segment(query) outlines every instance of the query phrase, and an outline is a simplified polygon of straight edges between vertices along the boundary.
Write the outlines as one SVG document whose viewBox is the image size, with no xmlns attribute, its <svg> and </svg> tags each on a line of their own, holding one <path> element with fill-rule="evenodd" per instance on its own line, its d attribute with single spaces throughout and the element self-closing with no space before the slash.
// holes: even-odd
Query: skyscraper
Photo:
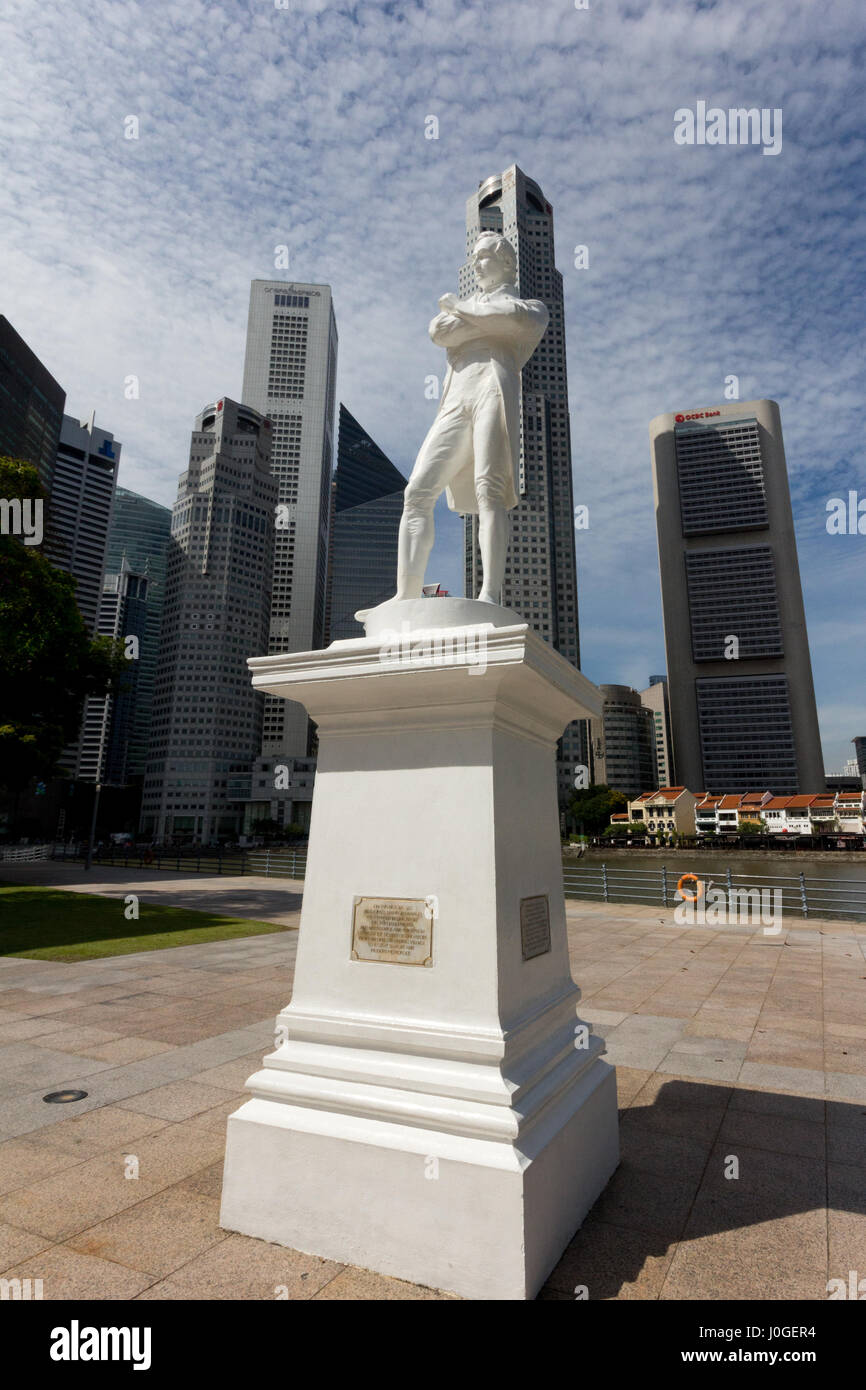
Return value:
<svg viewBox="0 0 866 1390">
<path fill-rule="evenodd" d="M 617 685 L 600 685 L 599 690 L 604 701 L 601 715 L 589 721 L 592 784 L 606 785 L 632 798 L 642 792 L 656 790 L 658 786 L 653 712 L 642 703 L 640 695 L 629 687 Z"/>
<path fill-rule="evenodd" d="M 733 793 L 770 789 L 776 796 L 823 790 L 824 773 L 779 409 L 774 401 L 758 400 L 657 416 L 650 426 L 662 596 L 674 754 L 678 781 L 694 791 Z"/>
<path fill-rule="evenodd" d="M 673 786 L 676 780 L 672 749 L 669 702 L 667 679 L 665 675 L 650 675 L 648 688 L 640 692 L 641 703 L 652 712 L 655 726 L 655 745 L 658 788 Z"/>
<path fill-rule="evenodd" d="M 549 328 L 522 372 L 521 445 L 518 506 L 513 510 L 510 548 L 501 599 L 577 668 L 580 662 L 571 449 L 567 380 L 562 277 L 554 262 L 553 209 L 537 184 L 515 165 L 487 179 L 466 202 L 466 261 L 459 273 L 459 293 L 465 297 L 477 287 L 469 257 L 480 231 L 494 230 L 505 235 L 518 256 L 517 287 L 522 297 L 543 300 L 550 314 Z M 567 728 L 560 746 L 559 783 L 561 796 L 567 797 L 573 787 L 575 766 L 589 761 L 584 723 L 578 721 Z M 464 518 L 465 593 L 474 598 L 480 590 L 480 558 L 477 542 L 477 516 Z"/>
<path fill-rule="evenodd" d="M 4 316 L 0 315 L 0 455 L 24 459 L 36 467 L 44 487 L 50 487 L 59 440 L 65 402 L 65 392 Z"/>
<path fill-rule="evenodd" d="M 170 537 L 172 516 L 171 509 L 125 488 L 116 487 L 106 551 L 106 579 L 119 576 L 125 564 L 133 574 L 146 579 L 146 615 L 145 630 L 140 642 L 135 682 L 134 702 L 129 710 L 128 742 L 126 748 L 126 774 L 129 779 L 143 774 L 147 758 L 155 680 L 165 593 L 166 555 Z"/>
<path fill-rule="evenodd" d="M 121 641 L 128 659 L 115 691 L 111 694 L 88 698 L 85 705 L 76 773 L 79 778 L 119 787 L 127 785 L 132 774 L 130 756 L 142 674 L 141 651 L 145 641 L 148 615 L 148 580 L 146 574 L 134 574 L 124 556 L 119 572 L 105 574 L 96 633 Z"/>
<path fill-rule="evenodd" d="M 272 471 L 279 487 L 277 524 L 274 538 L 273 587 L 268 651 L 310 650 L 323 646 L 326 602 L 328 530 L 333 452 L 337 334 L 329 286 L 255 280 L 251 287 L 243 386 L 243 402 L 269 417 L 272 428 Z M 298 703 L 267 697 L 261 751 L 263 755 L 306 756 L 309 744 L 309 719 Z"/>
<path fill-rule="evenodd" d="M 106 547 L 121 448 L 112 433 L 95 426 L 93 415 L 83 422 L 64 414 L 51 482 L 44 553 L 53 564 L 71 574 L 76 582 L 76 602 L 89 632 L 95 635 L 105 569 Z"/>
<path fill-rule="evenodd" d="M 406 480 L 342 404 L 340 405 L 337 462 L 334 479 L 329 571 L 329 640 L 363 636 L 363 629 L 354 617 L 356 611 L 382 603 L 394 595 L 397 560 L 397 539 Z"/>
<path fill-rule="evenodd" d="M 160 840 L 174 837 L 206 843 L 240 833 L 244 803 L 250 796 L 250 769 L 261 739 L 262 698 L 251 686 L 246 659 L 267 650 L 277 480 L 270 473 L 270 424 L 257 411 L 224 398 L 206 407 L 196 419 L 187 471 L 180 476 L 168 552 L 164 614 L 154 695 L 151 744 L 142 797 L 142 830 Z"/>
</svg>

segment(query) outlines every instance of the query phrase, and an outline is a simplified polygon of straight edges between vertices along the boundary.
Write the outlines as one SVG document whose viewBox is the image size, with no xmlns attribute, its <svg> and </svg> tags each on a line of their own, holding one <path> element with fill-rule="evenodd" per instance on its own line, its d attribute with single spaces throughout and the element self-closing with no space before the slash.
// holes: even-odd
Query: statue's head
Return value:
<svg viewBox="0 0 866 1390">
<path fill-rule="evenodd" d="M 470 258 L 478 282 L 482 290 L 488 291 L 505 284 L 513 285 L 516 281 L 517 263 L 516 254 L 510 242 L 500 233 L 493 231 L 481 232 L 475 243 Z"/>
</svg>

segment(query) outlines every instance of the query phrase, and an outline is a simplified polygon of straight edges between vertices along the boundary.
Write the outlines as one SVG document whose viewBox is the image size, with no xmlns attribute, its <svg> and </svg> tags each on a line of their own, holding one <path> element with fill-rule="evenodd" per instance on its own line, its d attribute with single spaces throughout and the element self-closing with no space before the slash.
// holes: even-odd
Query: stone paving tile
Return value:
<svg viewBox="0 0 866 1390">
<path fill-rule="evenodd" d="M 116 1065 L 141 1060 L 172 1049 L 171 1044 L 135 1036 L 127 1038 L 119 1038 L 111 1042 L 89 1046 L 83 1051 L 84 1055 Z"/>
<path fill-rule="evenodd" d="M 36 1131 L 28 1135 L 25 1142 L 44 1145 L 51 1149 L 59 1149 L 82 1158 L 130 1147 L 143 1137 L 165 1128 L 166 1122 L 158 1117 L 132 1112 L 116 1106 L 104 1106 L 85 1114 L 64 1119 L 46 1130 Z"/>
<path fill-rule="evenodd" d="M 732 1114 L 742 1110 L 765 1115 L 788 1117 L 821 1123 L 825 1123 L 825 1105 L 822 1097 L 811 1097 L 768 1090 L 755 1089 L 740 1082 L 731 1095 L 728 1114 Z"/>
<path fill-rule="evenodd" d="M 680 1239 L 687 1221 L 699 1179 L 699 1175 L 687 1180 L 683 1175 L 673 1184 L 669 1174 L 661 1175 L 638 1166 L 631 1157 L 623 1157 L 621 1164 L 593 1208 L 592 1216 L 599 1221 L 664 1240 L 669 1244 Z"/>
<path fill-rule="evenodd" d="M 621 1066 L 616 1069 L 618 1103 L 621 1110 L 627 1108 L 635 1097 L 642 1089 L 653 1072 L 640 1068 L 632 1068 Z"/>
<path fill-rule="evenodd" d="M 381 1275 L 354 1267 L 346 1267 L 312 1296 L 316 1301 L 333 1300 L 360 1301 L 397 1301 L 456 1300 L 455 1295 Z"/>
<path fill-rule="evenodd" d="M 60 1022 L 60 1026 L 57 1030 L 32 1040 L 35 1046 L 56 1052 L 68 1052 L 86 1055 L 84 1050 L 115 1042 L 123 1035 L 116 1030 L 109 1030 L 96 1026 L 92 1026 L 69 1024 L 64 1017 L 62 1022 L 55 1018 L 55 1022 Z"/>
<path fill-rule="evenodd" d="M 43 1282 L 42 1295 L 45 1301 L 98 1299 L 103 1300 L 130 1300 L 153 1281 L 151 1276 L 110 1261 L 82 1254 L 63 1245 L 56 1245 L 4 1271 L 5 1277 L 40 1278 Z"/>
<path fill-rule="evenodd" d="M 41 1037 L 49 1037 L 53 1033 L 62 1032 L 65 1026 L 64 1022 L 56 1017 L 42 1018 L 31 1018 L 19 1016 L 14 1022 L 7 1022 L 0 1024 L 0 1047 L 8 1042 L 29 1039 L 35 1040 Z"/>
<path fill-rule="evenodd" d="M 141 1294 L 142 1299 L 243 1300 L 310 1299 L 343 1269 L 342 1265 L 248 1237 L 232 1234 Z"/>
<path fill-rule="evenodd" d="M 825 1075 L 825 1093 L 829 1099 L 849 1100 L 866 1103 L 866 1076 L 843 1073 L 836 1073 L 827 1071 Z"/>
<path fill-rule="evenodd" d="M 823 1119 L 814 1120 L 763 1114 L 745 1110 L 733 1110 L 729 1108 L 719 1133 L 719 1141 L 735 1153 L 739 1145 L 823 1160 L 825 1154 L 826 1136 Z"/>
<path fill-rule="evenodd" d="M 743 1142 L 737 1143 L 735 1154 L 730 1140 L 719 1139 L 711 1152 L 700 1188 L 690 1214 L 685 1234 L 687 1241 L 718 1231 L 749 1227 L 803 1212 L 822 1212 L 826 1195 L 826 1174 L 823 1159 L 808 1158 L 799 1154 L 747 1147 Z M 732 1155 L 737 1159 L 738 1171 L 732 1176 L 730 1161 Z M 826 1222 L 822 1219 L 826 1239 Z"/>
<path fill-rule="evenodd" d="M 828 1278 L 848 1278 L 848 1271 L 857 1270 L 859 1279 L 866 1279 L 866 1186 L 862 1151 L 860 1162 L 849 1164 L 832 1161 L 828 1164 L 828 1229 L 829 1243 Z M 866 1292 L 866 1284 L 861 1291 Z"/>
<path fill-rule="evenodd" d="M 111 1260 L 126 1267 L 163 1278 L 229 1236 L 219 1228 L 219 1200 L 178 1186 L 142 1201 L 129 1209 L 92 1226 L 65 1242 L 66 1247 L 85 1255 Z"/>
<path fill-rule="evenodd" d="M 53 1243 L 49 1238 L 0 1222 L 0 1275 L 14 1268 L 15 1262 L 24 1261 L 41 1250 L 50 1248 Z"/>
<path fill-rule="evenodd" d="M 614 1299 L 641 1300 L 658 1298 L 674 1252 L 664 1239 L 651 1237 L 644 1231 L 631 1230 L 599 1220 L 593 1213 L 573 1239 L 549 1278 L 541 1297 L 554 1293 L 571 1299 L 586 1298 L 591 1301 Z"/>
<path fill-rule="evenodd" d="M 124 1156 L 120 1152 L 110 1155 L 99 1155 L 0 1197 L 0 1221 L 60 1241 L 139 1201 L 169 1183 L 148 1181 L 146 1175 L 137 1180 L 126 1178 Z"/>
<path fill-rule="evenodd" d="M 772 1221 L 692 1236 L 680 1243 L 675 1251 L 659 1294 L 660 1299 L 699 1300 L 826 1300 L 827 1261 L 826 1256 L 826 1225 L 822 1211 L 813 1211 L 780 1217 Z"/>
<path fill-rule="evenodd" d="M 791 924 L 780 939 L 755 936 L 747 926 L 719 931 L 682 929 L 658 909 L 567 904 L 574 972 L 584 991 L 579 1013 L 606 1040 L 618 1071 L 623 1161 L 607 1191 L 575 1237 L 541 1296 L 553 1300 L 573 1299 L 581 1282 L 593 1298 L 826 1296 L 827 1258 L 866 1274 L 866 1182 L 866 995 L 863 982 L 866 933 L 844 924 Z M 0 1180 L 26 1183 L 0 1196 L 0 1252 L 27 1265 L 55 1257 L 55 1281 L 120 1298 L 123 1278 L 145 1279 L 139 1298 L 274 1298 L 277 1286 L 291 1298 L 374 1299 L 449 1297 L 360 1270 L 326 1262 L 219 1230 L 214 1215 L 221 1189 L 226 1118 L 246 1100 L 243 1084 L 272 1048 L 274 1017 L 289 1000 L 297 934 L 284 934 L 79 963 L 0 960 Z M 45 1103 L 26 1080 L 46 1060 L 75 1071 L 89 1097 L 69 1113 Z M 722 1162 L 732 1152 L 742 1161 L 739 1180 L 724 1180 Z M 132 1268 L 158 1257 L 163 1243 L 178 1267 Z M 139 1158 L 140 1179 L 123 1179 L 125 1154 Z M 199 1225 L 216 1244 L 196 1252 Z M 693 1073 L 722 1067 L 718 1080 Z M 115 1242 L 99 1252 L 87 1240 Z"/>
<path fill-rule="evenodd" d="M 202 1196 L 210 1198 L 219 1203 L 221 1199 L 225 1159 L 221 1158 L 214 1163 L 205 1168 L 200 1169 L 186 1178 L 177 1186 L 177 1190 L 187 1189 Z M 222 1133 L 225 1134 L 225 1123 L 223 1122 Z"/>
<path fill-rule="evenodd" d="M 40 1144 L 26 1139 L 9 1139 L 0 1144 L 0 1195 L 31 1184 L 37 1179 L 73 1166 L 81 1161 L 81 1157 L 55 1145 Z"/>
<path fill-rule="evenodd" d="M 823 1070 L 809 1069 L 786 1065 L 772 1065 L 747 1061 L 743 1065 L 738 1079 L 742 1084 L 770 1090 L 788 1090 L 798 1093 L 823 1097 L 825 1093 L 825 1079 Z"/>
<path fill-rule="evenodd" d="M 205 1083 L 198 1075 L 194 1080 L 173 1082 L 118 1102 L 118 1107 L 170 1120 L 186 1120 L 218 1105 L 224 1095 L 223 1091 Z"/>
<path fill-rule="evenodd" d="M 736 1081 L 743 1065 L 739 1059 L 729 1060 L 712 1056 L 677 1053 L 671 1052 L 658 1064 L 658 1073 L 699 1078 L 716 1081 Z"/>
</svg>

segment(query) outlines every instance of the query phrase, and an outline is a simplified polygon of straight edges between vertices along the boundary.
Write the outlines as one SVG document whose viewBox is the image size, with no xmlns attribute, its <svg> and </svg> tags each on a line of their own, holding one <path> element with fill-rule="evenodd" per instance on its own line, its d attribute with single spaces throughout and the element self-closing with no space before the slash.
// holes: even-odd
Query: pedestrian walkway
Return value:
<svg viewBox="0 0 866 1390">
<path fill-rule="evenodd" d="M 659 908 L 568 903 L 569 940 L 575 977 L 584 991 L 580 1014 L 603 1036 L 617 1070 L 621 1109 L 622 1165 L 547 1282 L 542 1299 L 825 1299 L 828 1279 L 866 1275 L 866 924 L 795 921 L 776 938 L 745 927 L 686 929 Z M 274 1018 L 290 996 L 296 931 L 75 963 L 0 958 L 0 1277 L 42 1279 L 44 1298 L 229 1299 L 306 1299 L 437 1299 L 447 1295 L 221 1230 L 218 1221 L 226 1117 L 244 1101 L 244 1083 L 272 1045 Z M 114 895 L 135 892 L 154 901 L 201 907 L 262 920 L 295 922 L 302 885 L 263 879 L 182 879 L 166 874 L 130 879 L 121 871 L 29 865 L 15 879 Z M 85 1090 L 88 1098 L 69 1106 L 45 1104 L 45 1092 L 67 1087 Z"/>
</svg>

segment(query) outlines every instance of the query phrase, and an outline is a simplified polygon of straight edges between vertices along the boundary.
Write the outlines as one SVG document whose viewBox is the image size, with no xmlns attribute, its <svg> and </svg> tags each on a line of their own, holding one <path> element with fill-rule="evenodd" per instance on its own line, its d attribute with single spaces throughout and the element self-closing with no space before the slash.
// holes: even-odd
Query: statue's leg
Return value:
<svg viewBox="0 0 866 1390">
<path fill-rule="evenodd" d="M 475 465 L 475 489 L 478 506 L 478 538 L 482 564 L 483 580 L 479 601 L 500 604 L 511 527 L 510 518 L 505 502 L 507 483 L 513 467 L 500 396 L 496 393 L 478 403 L 475 414 L 474 439 Z"/>
<path fill-rule="evenodd" d="M 465 465 L 471 442 L 471 425 L 461 408 L 442 413 L 435 421 L 423 443 L 404 494 L 404 505 L 398 536 L 397 600 L 421 598 L 426 568 L 435 535 L 433 516 L 436 501 L 448 484 Z"/>
</svg>

